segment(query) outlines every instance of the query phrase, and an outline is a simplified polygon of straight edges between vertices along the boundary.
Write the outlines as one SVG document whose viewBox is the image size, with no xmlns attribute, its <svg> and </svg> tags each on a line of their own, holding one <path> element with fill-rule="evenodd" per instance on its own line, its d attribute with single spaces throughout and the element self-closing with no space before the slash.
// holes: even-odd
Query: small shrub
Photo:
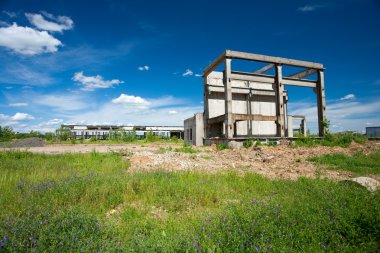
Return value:
<svg viewBox="0 0 380 253">
<path fill-rule="evenodd" d="M 96 142 L 97 140 L 95 136 L 93 136 L 88 140 L 91 142 Z"/>
<path fill-rule="evenodd" d="M 252 139 L 248 139 L 243 142 L 243 146 L 246 148 L 249 148 L 253 146 L 254 142 Z"/>
<path fill-rule="evenodd" d="M 216 144 L 216 146 L 217 150 L 222 151 L 220 150 L 228 149 L 228 145 L 226 144 Z"/>
</svg>

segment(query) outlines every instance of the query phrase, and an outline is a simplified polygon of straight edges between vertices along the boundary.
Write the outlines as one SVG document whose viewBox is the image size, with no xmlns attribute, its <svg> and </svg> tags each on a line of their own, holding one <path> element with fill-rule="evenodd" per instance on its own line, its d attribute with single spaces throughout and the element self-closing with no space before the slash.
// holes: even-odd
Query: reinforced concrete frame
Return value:
<svg viewBox="0 0 380 253">
<path fill-rule="evenodd" d="M 275 121 L 276 125 L 277 133 L 276 137 L 283 139 L 286 138 L 284 111 L 286 108 L 284 105 L 284 86 L 297 86 L 301 87 L 312 88 L 317 97 L 318 117 L 318 128 L 320 137 L 324 137 L 325 133 L 326 107 L 325 97 L 324 68 L 323 64 L 297 60 L 249 53 L 227 50 L 220 54 L 212 63 L 205 68 L 203 73 L 204 87 L 204 139 L 209 138 L 209 131 L 210 125 L 219 122 L 224 122 L 224 139 L 227 143 L 234 139 L 234 126 L 236 121 L 243 120 Z M 266 83 L 274 85 L 276 100 L 276 116 L 267 116 L 255 114 L 232 114 L 232 93 L 235 88 L 231 86 L 231 80 L 246 80 L 261 83 Z M 225 114 L 213 118 L 209 118 L 208 97 L 209 91 L 212 87 L 207 82 L 207 78 L 209 74 L 224 63 L 223 79 L 225 102 Z M 231 66 L 231 60 L 236 59 L 251 61 L 268 63 L 265 66 L 253 72 L 244 72 L 232 71 Z M 304 68 L 306 69 L 288 76 L 283 76 L 282 71 L 282 66 L 291 66 Z M 317 80 L 309 80 L 304 78 L 313 74 L 317 74 Z M 274 68 L 275 70 L 275 75 L 264 74 Z M 256 90 L 258 94 L 265 91 Z"/>
</svg>

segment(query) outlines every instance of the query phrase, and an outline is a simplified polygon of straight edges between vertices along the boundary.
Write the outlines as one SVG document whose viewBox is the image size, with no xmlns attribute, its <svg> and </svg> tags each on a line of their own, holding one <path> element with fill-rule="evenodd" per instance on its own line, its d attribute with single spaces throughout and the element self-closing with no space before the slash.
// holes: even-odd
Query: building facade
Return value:
<svg viewBox="0 0 380 253">
<path fill-rule="evenodd" d="M 108 139 L 110 135 L 116 132 L 129 134 L 133 133 L 139 136 L 144 137 L 149 131 L 154 135 L 160 136 L 168 138 L 176 137 L 183 140 L 184 134 L 184 126 L 134 126 L 112 125 L 62 125 L 62 128 L 70 131 L 70 137 L 74 139 L 89 139 L 93 137 L 100 140 Z"/>
</svg>

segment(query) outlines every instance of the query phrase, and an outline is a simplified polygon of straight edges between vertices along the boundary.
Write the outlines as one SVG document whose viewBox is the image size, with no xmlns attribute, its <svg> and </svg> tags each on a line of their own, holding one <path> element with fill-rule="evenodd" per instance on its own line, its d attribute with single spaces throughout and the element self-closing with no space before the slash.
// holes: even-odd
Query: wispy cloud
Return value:
<svg viewBox="0 0 380 253">
<path fill-rule="evenodd" d="M 94 76 L 85 76 L 82 71 L 80 72 L 75 73 L 72 79 L 73 80 L 79 83 L 83 86 L 80 90 L 89 91 L 94 91 L 95 89 L 99 89 L 110 88 L 114 86 L 125 82 L 117 79 L 108 80 L 104 80 L 102 76 L 98 75 Z"/>
<path fill-rule="evenodd" d="M 11 64 L 7 64 L 4 68 L 0 69 L 0 82 L 11 84 L 16 84 L 36 86 L 45 86 L 51 84 L 55 82 L 54 78 L 51 77 L 47 71 L 41 71 L 35 66 L 28 66 L 28 64 L 23 64 L 14 62 Z"/>
<path fill-rule="evenodd" d="M 11 26 L 7 27 L 0 27 L 0 46 L 5 47 L 17 53 L 23 55 L 33 55 L 45 53 L 52 53 L 57 51 L 59 46 L 62 46 L 62 42 L 57 39 L 45 31 L 39 31 L 29 27 L 18 26 L 15 22 Z"/>
<path fill-rule="evenodd" d="M 338 100 L 351 100 L 356 98 L 354 94 L 348 94 L 343 97 Z"/>
<path fill-rule="evenodd" d="M 191 69 L 186 69 L 186 71 L 181 75 L 184 76 L 192 76 L 194 74 L 193 71 L 189 70 Z"/>
<path fill-rule="evenodd" d="M 35 95 L 34 98 L 33 103 L 37 105 L 47 106 L 63 112 L 81 110 L 89 107 L 89 105 L 84 97 L 80 95 L 76 94 L 69 94 L 65 95 L 59 94 L 49 94 L 45 95 Z"/>
<path fill-rule="evenodd" d="M 73 20 L 69 17 L 65 16 L 57 16 L 57 17 L 51 14 L 46 12 L 42 12 L 43 15 L 39 14 L 31 13 L 25 13 L 25 15 L 31 24 L 38 28 L 38 29 L 53 32 L 61 32 L 64 30 L 70 30 L 72 29 L 74 24 Z M 46 20 L 49 19 L 51 20 Z"/>
<path fill-rule="evenodd" d="M 18 102 L 20 103 L 12 103 L 8 105 L 11 107 L 25 107 L 29 105 L 28 103 Z"/>
<path fill-rule="evenodd" d="M 17 16 L 17 13 L 10 11 L 4 11 L 6 10 L 2 11 L 2 12 L 11 18 L 13 18 Z"/>
<path fill-rule="evenodd" d="M 138 70 L 142 71 L 146 71 L 150 70 L 150 67 L 146 65 L 144 66 L 142 66 L 138 67 Z"/>
<path fill-rule="evenodd" d="M 312 12 L 323 6 L 319 5 L 316 5 L 308 4 L 304 6 L 298 8 L 299 11 L 304 12 Z"/>
<path fill-rule="evenodd" d="M 380 116 L 378 113 L 380 110 L 380 102 L 375 100 L 362 101 L 354 100 L 337 100 L 333 101 L 327 101 L 327 109 L 326 107 L 327 118 L 331 123 L 331 130 L 336 132 L 339 131 L 349 130 L 362 131 L 364 130 L 367 122 L 369 122 L 380 125 Z M 317 132 L 317 108 L 315 104 L 307 102 L 300 102 L 296 103 L 289 103 L 288 107 L 290 115 L 305 115 L 308 126 L 312 132 Z"/>
</svg>

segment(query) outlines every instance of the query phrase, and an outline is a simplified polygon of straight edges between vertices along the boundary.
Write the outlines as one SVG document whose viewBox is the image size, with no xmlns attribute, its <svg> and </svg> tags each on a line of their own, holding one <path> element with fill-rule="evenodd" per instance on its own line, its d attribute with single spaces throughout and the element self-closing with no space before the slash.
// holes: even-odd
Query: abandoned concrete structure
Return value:
<svg viewBox="0 0 380 253">
<path fill-rule="evenodd" d="M 306 117 L 301 115 L 288 115 L 287 109 L 288 95 L 285 86 L 296 86 L 313 88 L 317 96 L 319 136 L 323 137 L 325 132 L 325 106 L 324 69 L 322 64 L 297 60 L 226 50 L 208 66 L 204 70 L 203 76 L 204 88 L 204 112 L 196 114 L 184 122 L 185 140 L 195 145 L 208 145 L 214 143 L 228 143 L 232 141 L 242 141 L 251 137 L 282 139 L 294 137 L 293 132 L 297 131 L 306 136 Z M 232 70 L 230 62 L 234 59 L 266 63 L 263 67 L 252 72 L 240 72 Z M 282 66 L 303 68 L 292 75 L 283 76 Z M 224 63 L 224 72 L 218 72 L 213 70 Z M 316 80 L 303 79 L 313 74 L 317 76 Z M 301 121 L 300 126 L 295 126 L 294 121 Z M 274 69 L 274 74 L 264 74 Z"/>
</svg>

